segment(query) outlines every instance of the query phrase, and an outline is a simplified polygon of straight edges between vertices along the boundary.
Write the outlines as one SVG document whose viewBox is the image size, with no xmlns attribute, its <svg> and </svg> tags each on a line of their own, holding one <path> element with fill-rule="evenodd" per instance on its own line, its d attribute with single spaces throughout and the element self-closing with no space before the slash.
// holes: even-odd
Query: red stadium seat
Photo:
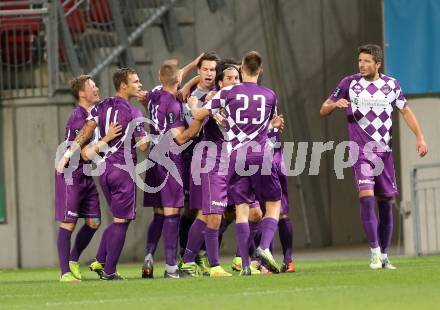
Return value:
<svg viewBox="0 0 440 310">
<path fill-rule="evenodd" d="M 22 65 L 31 61 L 32 59 L 32 46 L 34 35 L 28 32 L 2 31 L 1 30 L 0 35 L 1 53 L 2 63 L 6 63 L 10 65 Z"/>
<path fill-rule="evenodd" d="M 1 19 L 0 24 L 0 31 L 1 55 L 2 63 L 6 63 L 10 65 L 21 65 L 27 63 L 32 60 L 32 45 L 34 38 L 40 31 L 41 21 L 39 18 L 31 16 L 21 16 L 18 10 L 30 9 L 30 5 L 25 4 L 23 5 L 16 5 L 0 7 L 1 10 L 17 10 L 17 16 L 6 16 Z M 2 0 L 2 2 L 10 2 L 14 0 Z"/>
<path fill-rule="evenodd" d="M 99 24 L 108 24 L 112 22 L 112 17 L 110 8 L 108 4 L 108 0 L 91 0 L 90 3 L 90 8 L 89 17 L 91 22 Z"/>
<path fill-rule="evenodd" d="M 85 19 L 83 10 L 80 8 L 76 8 L 74 12 L 73 12 L 67 16 L 67 23 L 72 34 L 75 38 L 74 34 L 77 33 L 83 33 L 85 30 Z M 64 8 L 64 12 L 67 13 L 71 8 L 75 6 L 75 1 L 69 1 Z M 62 3 L 66 2 L 68 0 L 63 0 Z"/>
</svg>

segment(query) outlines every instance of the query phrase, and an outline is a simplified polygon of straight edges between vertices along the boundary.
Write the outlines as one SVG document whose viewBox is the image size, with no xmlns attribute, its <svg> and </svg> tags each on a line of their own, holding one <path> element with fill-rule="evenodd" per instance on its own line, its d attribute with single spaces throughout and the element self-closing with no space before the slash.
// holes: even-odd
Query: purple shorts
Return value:
<svg viewBox="0 0 440 310">
<path fill-rule="evenodd" d="M 76 223 L 78 218 L 100 218 L 101 214 L 99 204 L 99 198 L 97 189 L 92 177 L 81 174 L 77 176 L 73 176 L 73 185 L 67 185 L 64 179 L 64 175 L 62 174 L 55 173 L 55 218 L 57 221 L 71 223 Z"/>
<path fill-rule="evenodd" d="M 113 216 L 116 218 L 133 220 L 136 216 L 136 185 L 129 173 L 129 172 L 123 170 L 108 163 L 106 169 L 104 172 L 99 178 L 102 189 Z"/>
<path fill-rule="evenodd" d="M 156 192 L 144 192 L 144 201 L 143 203 L 144 207 L 161 207 L 182 208 L 184 205 L 184 192 L 183 185 L 179 184 L 177 180 L 162 166 L 156 163 L 155 165 L 146 172 L 145 182 L 148 186 L 152 187 L 160 188 L 160 190 Z M 176 164 L 181 176 L 182 165 Z"/>
<path fill-rule="evenodd" d="M 273 179 L 271 172 L 267 175 L 263 175 L 261 170 L 262 162 L 262 157 L 247 157 L 245 162 L 246 166 L 256 165 L 261 168 L 257 172 L 249 176 L 242 176 L 238 174 L 235 168 L 235 163 L 236 159 L 233 152 L 230 162 L 228 189 L 228 195 L 233 204 L 238 205 L 236 204 L 246 203 L 250 204 L 256 200 L 258 200 L 262 203 L 269 201 L 276 201 L 281 200 L 282 194 L 280 183 L 278 179 Z"/>
<path fill-rule="evenodd" d="M 201 178 L 202 206 L 202 210 L 204 215 L 211 214 L 223 214 L 228 204 L 227 189 L 227 175 L 222 175 L 216 172 L 209 172 L 201 174 Z"/>
<path fill-rule="evenodd" d="M 374 153 L 364 153 L 360 152 L 357 162 L 353 165 L 353 169 L 356 185 L 358 192 L 364 190 L 374 190 L 374 194 L 387 197 L 392 197 L 398 195 L 392 152 Z M 375 176 L 373 170 L 376 166 L 375 162 L 381 160 L 383 164 L 383 170 L 379 175 Z"/>
</svg>

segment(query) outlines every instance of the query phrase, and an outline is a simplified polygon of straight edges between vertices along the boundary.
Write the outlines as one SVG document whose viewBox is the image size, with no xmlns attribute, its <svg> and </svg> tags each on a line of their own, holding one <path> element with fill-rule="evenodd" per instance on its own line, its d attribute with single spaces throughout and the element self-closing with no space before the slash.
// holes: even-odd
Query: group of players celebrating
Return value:
<svg viewBox="0 0 440 310">
<path fill-rule="evenodd" d="M 77 282 L 82 280 L 78 260 L 100 225 L 101 217 L 97 190 L 90 172 L 98 170 L 99 180 L 114 221 L 104 230 L 95 259 L 88 267 L 103 280 L 123 280 L 116 268 L 124 243 L 129 223 L 136 217 L 137 150 L 148 151 L 144 185 L 144 207 L 153 207 L 153 217 L 147 230 L 146 253 L 142 269 L 142 278 L 153 278 L 155 253 L 160 237 L 164 238 L 165 278 L 198 277 L 202 275 L 217 277 L 232 276 L 219 264 L 219 250 L 223 234 L 230 223 L 235 222 L 237 252 L 231 267 L 242 276 L 296 271 L 292 256 L 292 224 L 288 216 L 287 178 L 284 172 L 284 162 L 279 133 L 284 127 L 284 119 L 277 111 L 277 97 L 275 92 L 259 84 L 262 71 L 262 57 L 257 51 L 246 53 L 240 63 L 230 59 L 221 59 L 214 53 L 205 53 L 181 69 L 176 59 L 164 60 L 159 71 L 160 85 L 148 92 L 144 90 L 136 72 L 129 68 L 117 69 L 113 75 L 116 95 L 100 101 L 98 88 L 90 76 L 82 75 L 72 80 L 71 90 L 78 103 L 67 123 L 63 153 L 56 163 L 55 190 L 56 220 L 60 222 L 57 243 L 62 282 Z M 371 176 L 355 164 L 354 171 L 362 171 L 363 175 L 356 175 L 361 203 L 361 218 L 372 249 L 371 268 L 394 269 L 386 255 L 391 239 L 392 225 L 389 220 L 391 199 L 396 193 L 392 156 L 389 149 L 391 137 L 381 130 L 388 125 L 393 106 L 411 114 L 405 119 L 416 134 L 420 156 L 426 155 L 427 149 L 422 133 L 395 80 L 378 73 L 381 61 L 374 45 L 368 45 L 359 50 L 359 74 L 345 78 L 321 108 L 321 115 L 328 115 L 337 107 L 346 109 L 349 123 L 352 138 L 357 143 L 376 141 L 386 148 L 378 153 L 385 162 L 387 175 Z M 376 122 L 364 107 L 378 109 L 375 114 L 385 125 L 379 128 L 381 140 L 364 128 L 365 123 L 355 118 L 365 116 L 374 126 Z M 273 239 L 278 228 L 284 258 L 281 268 L 273 257 Z M 71 248 L 71 235 L 79 218 L 86 219 Z M 128 101 L 136 97 L 146 110 L 146 119 L 141 111 Z M 198 74 L 184 85 L 180 83 L 194 68 Z M 375 167 L 370 155 L 363 154 L 362 163 Z M 375 216 L 375 195 L 379 197 L 379 226 Z M 368 97 L 358 103 L 364 89 L 369 90 Z M 374 98 L 373 86 L 384 94 Z M 177 255 L 180 240 L 180 261 Z M 98 166 L 94 170 L 91 160 Z"/>
</svg>

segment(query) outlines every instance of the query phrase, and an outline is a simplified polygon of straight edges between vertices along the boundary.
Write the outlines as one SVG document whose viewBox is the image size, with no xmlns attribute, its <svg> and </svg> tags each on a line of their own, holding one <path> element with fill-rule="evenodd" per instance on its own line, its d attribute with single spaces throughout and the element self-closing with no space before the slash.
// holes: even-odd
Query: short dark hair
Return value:
<svg viewBox="0 0 440 310">
<path fill-rule="evenodd" d="M 123 82 L 127 84 L 128 84 L 128 76 L 131 74 L 137 74 L 137 73 L 134 69 L 130 68 L 119 68 L 114 72 L 112 77 L 114 86 L 117 92 L 118 91 L 119 91 L 121 83 Z"/>
<path fill-rule="evenodd" d="M 84 91 L 85 87 L 85 82 L 86 84 L 87 80 L 91 80 L 93 78 L 89 75 L 80 75 L 76 77 L 69 81 L 70 88 L 71 88 L 72 95 L 77 99 L 75 100 L 79 100 L 79 91 Z"/>
<path fill-rule="evenodd" d="M 197 64 L 197 68 L 200 68 L 202 65 L 203 61 L 214 61 L 218 64 L 220 61 L 220 57 L 214 52 L 206 52 L 208 53 L 204 53 L 204 54 L 199 60 Z"/>
<path fill-rule="evenodd" d="M 224 77 L 224 72 L 227 70 L 234 70 L 234 69 L 238 72 L 240 81 L 242 80 L 241 73 L 238 67 L 238 65 L 231 63 L 222 63 L 218 65 L 217 64 L 216 71 L 215 85 L 220 89 L 219 81 L 223 81 Z"/>
<path fill-rule="evenodd" d="M 382 63 L 383 59 L 383 52 L 382 48 L 378 45 L 372 44 L 365 44 L 367 45 L 363 45 L 358 48 L 358 55 L 362 53 L 368 54 L 372 55 L 375 62 L 378 63 Z"/>
<path fill-rule="evenodd" d="M 260 54 L 256 51 L 251 51 L 246 54 L 243 58 L 242 63 L 243 65 L 242 70 L 244 70 L 251 76 L 255 76 L 258 74 L 262 67 L 262 58 Z"/>
<path fill-rule="evenodd" d="M 164 61 L 161 65 L 159 72 L 160 80 L 161 78 L 161 83 L 165 86 L 173 86 L 178 83 L 179 64 L 177 59 L 169 59 Z"/>
</svg>

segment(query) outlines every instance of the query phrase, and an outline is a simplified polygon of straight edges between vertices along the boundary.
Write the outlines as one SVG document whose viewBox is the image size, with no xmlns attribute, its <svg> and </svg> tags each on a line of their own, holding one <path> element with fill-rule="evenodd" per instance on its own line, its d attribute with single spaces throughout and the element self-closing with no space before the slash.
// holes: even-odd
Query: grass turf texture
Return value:
<svg viewBox="0 0 440 310">
<path fill-rule="evenodd" d="M 367 260 L 298 261 L 296 273 L 264 276 L 221 278 L 187 278 L 178 280 L 168 279 L 140 279 L 140 264 L 120 265 L 119 271 L 128 281 L 106 282 L 97 280 L 96 275 L 82 266 L 82 274 L 87 279 L 80 283 L 58 283 L 58 269 L 4 270 L 0 272 L 0 309 L 32 308 L 105 309 L 215 309 L 385 309 L 439 309 L 440 301 L 440 256 L 411 258 L 395 258 L 391 261 L 399 270 L 382 270 L 374 271 L 369 269 Z M 161 277 L 163 273 L 162 264 L 157 263 L 154 275 Z M 229 264 L 224 266 L 226 270 L 230 270 Z"/>
</svg>

